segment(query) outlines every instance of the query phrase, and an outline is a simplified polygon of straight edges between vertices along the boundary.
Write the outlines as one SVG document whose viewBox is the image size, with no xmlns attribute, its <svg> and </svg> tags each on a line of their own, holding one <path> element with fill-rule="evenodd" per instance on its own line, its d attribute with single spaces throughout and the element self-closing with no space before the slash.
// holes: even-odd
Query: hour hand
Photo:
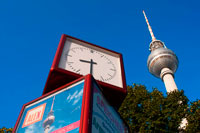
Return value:
<svg viewBox="0 0 200 133">
<path fill-rule="evenodd" d="M 79 61 L 92 64 L 98 64 L 95 62 L 93 62 L 92 58 L 90 61 L 79 59 Z"/>
<path fill-rule="evenodd" d="M 79 59 L 79 61 L 87 63 L 91 63 L 91 61 L 90 61 Z"/>
</svg>

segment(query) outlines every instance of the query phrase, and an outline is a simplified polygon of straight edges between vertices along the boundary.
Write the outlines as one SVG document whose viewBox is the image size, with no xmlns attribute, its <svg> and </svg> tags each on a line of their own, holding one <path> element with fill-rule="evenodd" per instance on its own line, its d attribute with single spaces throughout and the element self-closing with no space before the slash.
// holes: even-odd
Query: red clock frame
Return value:
<svg viewBox="0 0 200 133">
<path fill-rule="evenodd" d="M 121 71 L 122 79 L 122 83 L 123 87 L 122 88 L 106 83 L 96 80 L 101 87 L 105 96 L 111 103 L 111 104 L 117 108 L 118 108 L 124 99 L 127 93 L 125 75 L 123 61 L 122 54 L 110 50 L 96 45 L 79 39 L 72 37 L 68 35 L 63 34 L 61 37 L 60 42 L 57 49 L 48 77 L 46 82 L 45 87 L 43 91 L 43 95 L 63 85 L 81 77 L 83 76 L 58 67 L 62 52 L 64 47 L 65 41 L 69 38 L 80 41 L 81 42 L 86 43 L 89 45 L 91 45 L 119 55 L 120 59 Z"/>
</svg>

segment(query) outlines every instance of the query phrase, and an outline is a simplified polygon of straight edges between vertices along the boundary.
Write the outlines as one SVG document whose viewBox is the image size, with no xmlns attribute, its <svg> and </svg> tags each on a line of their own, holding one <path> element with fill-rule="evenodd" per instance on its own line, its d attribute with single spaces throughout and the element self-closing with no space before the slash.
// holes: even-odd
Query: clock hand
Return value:
<svg viewBox="0 0 200 133">
<path fill-rule="evenodd" d="M 79 61 L 87 63 L 97 64 L 95 61 L 94 63 L 92 59 L 89 61 L 80 59 Z"/>
<path fill-rule="evenodd" d="M 89 61 L 80 59 L 79 61 L 87 63 L 90 63 L 90 73 L 92 76 L 93 72 L 93 64 L 97 64 L 95 61 L 94 63 L 92 59 Z"/>
<path fill-rule="evenodd" d="M 87 63 L 90 63 L 90 61 L 80 59 L 79 61 Z"/>
<path fill-rule="evenodd" d="M 94 63 L 92 59 L 91 58 L 90 69 L 90 74 L 93 75 L 93 64 L 97 64 L 95 61 Z"/>
</svg>

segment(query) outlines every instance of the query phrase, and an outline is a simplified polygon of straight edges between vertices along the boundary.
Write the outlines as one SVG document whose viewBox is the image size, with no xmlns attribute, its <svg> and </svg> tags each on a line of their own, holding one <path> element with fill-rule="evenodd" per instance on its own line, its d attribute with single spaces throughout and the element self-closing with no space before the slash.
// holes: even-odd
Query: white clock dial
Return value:
<svg viewBox="0 0 200 133">
<path fill-rule="evenodd" d="M 59 68 L 61 68 L 78 74 L 83 75 L 92 74 L 94 77 L 96 79 L 103 82 L 115 85 L 116 86 L 122 87 L 122 83 L 120 65 L 119 57 L 111 55 L 104 50 L 87 45 L 82 43 L 70 41 L 68 41 L 70 40 L 66 41 L 63 49 L 59 64 Z"/>
<path fill-rule="evenodd" d="M 87 48 L 76 47 L 71 49 L 65 54 L 66 66 L 67 67 L 72 71 L 81 75 L 85 75 L 91 73 L 95 78 L 96 79 L 105 82 L 110 80 L 114 78 L 116 74 L 116 70 L 115 66 L 111 60 L 104 54 L 94 50 Z"/>
</svg>

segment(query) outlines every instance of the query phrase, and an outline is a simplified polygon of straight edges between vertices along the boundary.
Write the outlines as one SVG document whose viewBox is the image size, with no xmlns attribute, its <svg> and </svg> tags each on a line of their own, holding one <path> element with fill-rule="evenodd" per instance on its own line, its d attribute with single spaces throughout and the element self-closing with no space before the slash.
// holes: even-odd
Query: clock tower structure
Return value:
<svg viewBox="0 0 200 133">
<path fill-rule="evenodd" d="M 118 109 L 123 101 L 127 93 L 122 56 L 121 54 L 73 37 L 66 35 L 62 35 L 61 40 L 57 49 L 55 57 L 52 64 L 42 96 L 24 105 L 19 116 L 14 129 L 14 132 L 25 132 L 30 130 L 34 132 L 54 133 L 63 132 L 78 132 L 82 133 L 111 132 L 127 133 L 129 130 L 126 124 L 116 109 Z M 55 97 L 56 95 L 56 106 L 54 105 Z"/>
</svg>

